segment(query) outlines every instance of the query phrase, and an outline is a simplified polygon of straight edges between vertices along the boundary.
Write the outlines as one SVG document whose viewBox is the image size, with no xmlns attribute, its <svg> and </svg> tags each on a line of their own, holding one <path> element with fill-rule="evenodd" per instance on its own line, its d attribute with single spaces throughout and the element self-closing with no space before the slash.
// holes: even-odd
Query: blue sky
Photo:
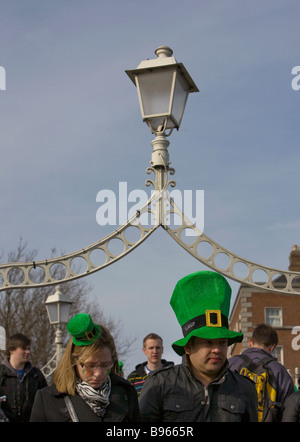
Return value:
<svg viewBox="0 0 300 442">
<path fill-rule="evenodd" d="M 299 187 L 300 92 L 291 89 L 292 67 L 300 65 L 299 42 L 300 3 L 294 1 L 272 0 L 155 1 L 131 0 L 46 1 L 28 0 L 5 1 L 1 3 L 0 30 L 0 65 L 6 70 L 6 91 L 0 91 L 0 136 L 1 252 L 5 254 L 16 247 L 20 236 L 38 251 L 38 260 L 49 257 L 54 246 L 60 254 L 73 252 L 95 242 L 113 230 L 113 226 L 101 227 L 96 223 L 96 194 L 104 188 L 117 192 L 121 181 L 127 181 L 128 191 L 145 188 L 146 172 L 152 153 L 152 135 L 141 119 L 136 89 L 125 73 L 125 69 L 133 69 L 144 59 L 155 58 L 154 50 L 161 45 L 171 46 L 176 60 L 184 64 L 201 92 L 189 97 L 181 128 L 170 137 L 169 153 L 178 189 L 205 190 L 205 233 L 227 249 L 246 259 L 268 266 L 286 270 L 292 244 L 300 244 Z M 125 334 L 137 337 L 136 350 L 126 362 L 129 370 L 144 358 L 141 349 L 142 338 L 151 330 L 161 334 L 165 342 L 165 357 L 176 360 L 170 344 L 182 335 L 169 303 L 172 291 L 178 279 L 189 273 L 206 268 L 176 244 L 161 227 L 148 240 L 122 260 L 87 278 L 93 289 L 91 297 L 99 302 L 107 315 L 122 321 Z M 233 300 L 239 286 L 232 281 Z"/>
</svg>

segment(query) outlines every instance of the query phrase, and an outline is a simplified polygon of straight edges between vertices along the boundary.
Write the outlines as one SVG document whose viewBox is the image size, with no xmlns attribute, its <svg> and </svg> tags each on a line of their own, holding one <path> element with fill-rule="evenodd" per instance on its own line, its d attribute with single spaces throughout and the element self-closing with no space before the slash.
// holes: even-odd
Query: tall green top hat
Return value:
<svg viewBox="0 0 300 442">
<path fill-rule="evenodd" d="M 93 344 L 100 335 L 101 333 L 101 325 L 95 325 L 90 315 L 85 313 L 79 313 L 71 319 L 67 325 L 67 329 L 69 333 L 73 338 L 73 343 L 78 346 L 82 346 L 89 345 Z"/>
<path fill-rule="evenodd" d="M 228 339 L 228 346 L 236 342 L 241 342 L 243 338 L 243 334 L 232 331 L 228 329 L 228 317 L 230 305 L 231 293 L 231 289 L 226 279 L 221 275 L 217 273 L 209 271 L 201 271 L 188 275 L 177 282 L 173 293 L 170 302 L 179 323 L 182 328 L 184 338 L 173 343 L 172 346 L 176 353 L 182 356 L 185 352 L 184 347 L 192 336 L 199 337 L 205 339 Z"/>
</svg>

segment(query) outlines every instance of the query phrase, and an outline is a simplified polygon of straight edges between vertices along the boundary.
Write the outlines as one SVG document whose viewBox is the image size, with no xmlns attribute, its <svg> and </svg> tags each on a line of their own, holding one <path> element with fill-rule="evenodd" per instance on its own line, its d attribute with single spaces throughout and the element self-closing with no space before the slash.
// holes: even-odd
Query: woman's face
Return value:
<svg viewBox="0 0 300 442">
<path fill-rule="evenodd" d="M 87 359 L 82 363 L 77 363 L 77 373 L 80 379 L 88 383 L 92 388 L 96 389 L 100 387 L 105 381 L 109 375 L 111 368 L 113 364 L 111 350 L 107 347 L 105 347 Z"/>
</svg>

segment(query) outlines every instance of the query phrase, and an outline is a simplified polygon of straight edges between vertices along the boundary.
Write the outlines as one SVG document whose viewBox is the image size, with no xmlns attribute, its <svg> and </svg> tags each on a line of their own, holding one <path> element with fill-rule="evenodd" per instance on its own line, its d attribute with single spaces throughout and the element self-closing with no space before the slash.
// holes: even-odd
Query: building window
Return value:
<svg viewBox="0 0 300 442">
<path fill-rule="evenodd" d="M 282 325 L 282 311 L 281 307 L 266 307 L 265 310 L 265 323 L 273 327 L 281 327 Z"/>
<path fill-rule="evenodd" d="M 272 356 L 276 358 L 278 362 L 282 364 L 282 365 L 284 364 L 283 357 L 283 347 L 281 346 L 277 346 L 272 352 Z"/>
</svg>

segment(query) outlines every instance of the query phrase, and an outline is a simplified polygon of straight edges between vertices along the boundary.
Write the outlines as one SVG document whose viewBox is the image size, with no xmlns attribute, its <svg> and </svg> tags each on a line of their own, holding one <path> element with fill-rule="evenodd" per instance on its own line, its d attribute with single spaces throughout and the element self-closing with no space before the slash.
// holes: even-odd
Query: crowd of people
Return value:
<svg viewBox="0 0 300 442">
<path fill-rule="evenodd" d="M 7 422 L 165 422 L 300 422 L 300 393 L 286 369 L 271 355 L 278 342 L 277 332 L 267 324 L 260 324 L 254 329 L 252 337 L 249 341 L 249 348 L 239 355 L 227 359 L 228 346 L 243 340 L 243 333 L 229 330 L 228 322 L 231 294 L 230 285 L 222 275 L 211 271 L 201 271 L 186 276 L 177 283 L 170 301 L 171 306 L 182 329 L 183 336 L 172 344 L 173 350 L 182 357 L 181 363 L 176 365 L 163 359 L 163 339 L 155 333 L 148 334 L 143 341 L 143 351 L 146 361 L 136 366 L 126 379 L 124 378 L 123 363 L 119 361 L 113 337 L 106 327 L 95 323 L 89 314 L 79 313 L 70 320 L 67 326 L 70 339 L 49 386 L 41 371 L 30 363 L 30 339 L 20 333 L 8 337 L 6 349 L 7 356 L 0 366 L 0 422 Z"/>
</svg>

